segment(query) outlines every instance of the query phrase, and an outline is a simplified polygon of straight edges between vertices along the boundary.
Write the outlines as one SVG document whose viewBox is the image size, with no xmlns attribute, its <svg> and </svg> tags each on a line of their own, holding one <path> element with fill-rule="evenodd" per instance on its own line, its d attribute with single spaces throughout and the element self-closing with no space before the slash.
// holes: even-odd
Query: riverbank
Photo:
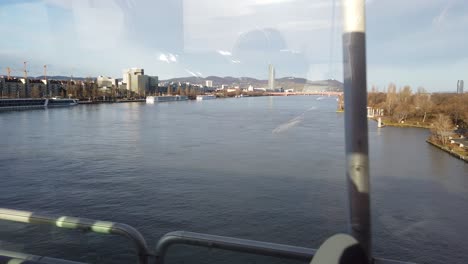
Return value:
<svg viewBox="0 0 468 264">
<path fill-rule="evenodd" d="M 443 150 L 451 155 L 464 161 L 468 163 L 468 156 L 460 153 L 456 150 L 448 148 L 447 146 L 444 146 L 430 139 L 427 139 L 426 142 L 442 150 Z"/>
<path fill-rule="evenodd" d="M 468 162 L 468 156 L 463 154 L 463 150 L 459 151 L 458 149 L 454 148 L 450 148 L 433 141 L 428 138 L 426 142 L 446 152 L 453 156 L 462 160 L 466 162 Z M 404 123 L 399 123 L 388 121 L 388 119 L 382 118 L 382 122 L 384 126 L 388 126 L 404 128 L 404 127 L 429 129 L 431 128 L 431 125 L 427 124 L 422 124 L 418 122 L 413 121 L 412 123 L 411 121 Z M 369 118 L 373 120 L 377 122 L 378 122 L 378 118 L 374 117 Z"/>
<path fill-rule="evenodd" d="M 382 118 L 382 122 L 384 126 L 400 127 L 404 127 L 421 128 L 430 129 L 431 127 L 432 126 L 428 123 L 423 123 L 416 121 L 406 121 L 405 123 L 401 123 L 393 122 L 388 119 L 384 117 L 380 117 Z M 377 122 L 378 122 L 378 117 L 371 117 L 371 119 Z"/>
</svg>

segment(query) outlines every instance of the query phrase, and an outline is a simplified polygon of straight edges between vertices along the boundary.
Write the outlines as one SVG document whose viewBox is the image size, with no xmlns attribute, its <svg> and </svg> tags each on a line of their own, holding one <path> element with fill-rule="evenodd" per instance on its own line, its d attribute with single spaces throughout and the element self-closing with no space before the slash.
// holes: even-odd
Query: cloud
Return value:
<svg viewBox="0 0 468 264">
<path fill-rule="evenodd" d="M 173 63 L 177 62 L 177 56 L 179 55 L 175 55 L 171 53 L 166 54 L 162 53 L 159 56 L 159 60 L 167 63 Z"/>
<path fill-rule="evenodd" d="M 442 24 L 446 19 L 448 12 L 451 6 L 450 4 L 449 4 L 445 6 L 439 14 L 435 17 L 434 18 L 432 22 L 433 22 L 433 25 L 438 26 Z"/>
<path fill-rule="evenodd" d="M 171 63 L 169 61 L 169 58 L 164 54 L 160 54 L 159 56 L 159 60 L 167 63 Z"/>
<path fill-rule="evenodd" d="M 169 53 L 169 61 L 173 62 L 177 62 L 177 58 L 175 57 L 178 56 L 171 53 Z"/>
<path fill-rule="evenodd" d="M 231 56 L 232 54 L 232 53 L 228 51 L 219 50 L 217 51 L 220 55 L 225 56 Z"/>
</svg>

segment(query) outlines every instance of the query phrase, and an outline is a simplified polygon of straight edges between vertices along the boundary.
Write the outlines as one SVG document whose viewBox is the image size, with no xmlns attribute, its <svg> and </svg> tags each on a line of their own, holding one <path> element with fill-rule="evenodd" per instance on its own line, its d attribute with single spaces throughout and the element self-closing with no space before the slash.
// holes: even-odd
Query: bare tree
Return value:
<svg viewBox="0 0 468 264">
<path fill-rule="evenodd" d="M 409 115 L 413 112 L 412 99 L 412 91 L 410 86 L 405 86 L 402 90 L 401 88 L 399 92 L 396 96 L 397 99 L 393 110 L 393 114 L 392 117 L 399 123 L 401 123 L 407 119 Z M 394 96 L 389 94 L 388 94 L 387 96 Z"/>
<path fill-rule="evenodd" d="M 423 87 L 419 87 L 417 92 L 415 95 L 414 102 L 416 110 L 416 114 L 420 117 L 422 116 L 422 122 L 424 123 L 426 120 L 428 113 L 432 112 L 433 104 L 430 96 Z"/>
<path fill-rule="evenodd" d="M 393 118 L 399 123 L 401 123 L 407 119 L 411 112 L 411 106 L 412 105 L 401 102 L 399 102 L 394 111 Z"/>
<path fill-rule="evenodd" d="M 464 104 L 462 95 L 455 95 L 448 99 L 447 103 L 444 108 L 445 108 L 446 113 L 449 114 L 455 124 L 459 124 L 459 120 L 463 119 L 464 112 L 468 111 L 468 106 L 465 101 L 465 104 Z"/>
<path fill-rule="evenodd" d="M 386 94 L 381 92 L 370 92 L 368 95 L 368 106 L 375 108 L 383 108 L 385 105 L 386 98 Z"/>
<path fill-rule="evenodd" d="M 392 116 L 397 105 L 397 100 L 396 85 L 392 83 L 388 86 L 387 93 L 387 94 L 384 106 L 385 108 L 385 112 L 388 114 L 386 115 Z"/>
<path fill-rule="evenodd" d="M 411 100 L 412 90 L 410 86 L 404 86 L 399 92 L 399 102 L 401 103 L 410 104 L 411 102 Z"/>
<path fill-rule="evenodd" d="M 453 133 L 453 124 L 451 120 L 448 116 L 442 114 L 438 114 L 435 120 L 434 119 L 433 127 L 431 130 L 433 137 L 439 141 L 444 145 L 448 144 L 448 140 L 449 136 Z"/>
</svg>

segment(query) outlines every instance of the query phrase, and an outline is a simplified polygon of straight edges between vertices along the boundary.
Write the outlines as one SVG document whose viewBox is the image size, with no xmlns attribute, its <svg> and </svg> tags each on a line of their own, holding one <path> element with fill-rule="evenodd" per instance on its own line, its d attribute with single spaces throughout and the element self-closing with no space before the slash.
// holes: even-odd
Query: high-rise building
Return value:
<svg viewBox="0 0 468 264">
<path fill-rule="evenodd" d="M 205 86 L 207 87 L 211 87 L 209 88 L 213 87 L 213 81 L 211 80 L 206 80 L 205 82 Z"/>
<path fill-rule="evenodd" d="M 457 83 L 457 93 L 459 94 L 463 94 L 464 90 L 464 81 L 462 80 L 458 80 Z"/>
<path fill-rule="evenodd" d="M 273 65 L 271 63 L 269 66 L 268 87 L 269 90 L 274 90 L 275 88 L 275 69 Z"/>
<path fill-rule="evenodd" d="M 146 80 L 144 76 L 144 69 L 136 68 L 129 68 L 131 69 L 124 70 L 123 78 L 123 82 L 126 83 L 126 89 L 139 94 L 142 94 L 142 88 L 144 88 Z"/>
<path fill-rule="evenodd" d="M 144 69 L 138 68 L 131 68 L 123 71 L 123 81 L 126 85 L 126 89 L 136 93 L 142 96 L 153 90 L 157 90 L 158 78 L 157 76 L 152 77 L 144 74 Z"/>
</svg>

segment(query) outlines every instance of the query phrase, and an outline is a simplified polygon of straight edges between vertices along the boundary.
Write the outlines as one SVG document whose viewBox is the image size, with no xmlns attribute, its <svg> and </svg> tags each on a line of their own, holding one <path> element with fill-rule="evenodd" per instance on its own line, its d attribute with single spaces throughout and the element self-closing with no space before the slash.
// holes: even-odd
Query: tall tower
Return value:
<svg viewBox="0 0 468 264">
<path fill-rule="evenodd" d="M 269 66 L 269 70 L 268 85 L 268 89 L 273 90 L 275 89 L 275 69 L 273 65 L 271 63 Z"/>
<path fill-rule="evenodd" d="M 463 92 L 464 88 L 464 81 L 462 80 L 458 80 L 457 83 L 457 93 L 459 94 L 463 94 L 464 90 Z"/>
</svg>

